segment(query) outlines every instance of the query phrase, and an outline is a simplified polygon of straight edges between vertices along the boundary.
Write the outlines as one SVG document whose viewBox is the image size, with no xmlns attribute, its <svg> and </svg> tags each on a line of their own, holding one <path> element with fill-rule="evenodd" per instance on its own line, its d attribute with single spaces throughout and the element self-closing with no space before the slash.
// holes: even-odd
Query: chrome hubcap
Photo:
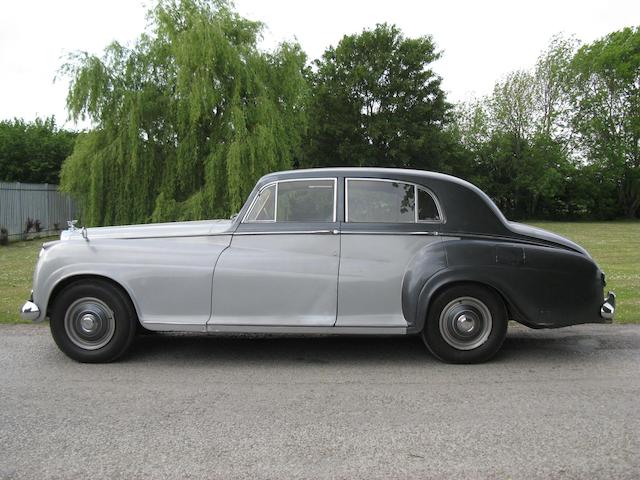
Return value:
<svg viewBox="0 0 640 480">
<path fill-rule="evenodd" d="M 476 321 L 472 317 L 462 314 L 456 318 L 456 328 L 461 332 L 465 333 L 469 333 L 474 330 Z"/>
<path fill-rule="evenodd" d="M 77 346 L 86 350 L 96 350 L 106 345 L 112 338 L 115 332 L 115 321 L 113 311 L 101 300 L 91 297 L 86 297 L 77 300 L 70 305 L 66 312 L 64 322 L 66 332 L 70 340 Z"/>
<path fill-rule="evenodd" d="M 96 328 L 98 324 L 98 321 L 94 314 L 86 314 L 81 318 L 80 323 L 81 327 L 85 333 L 89 333 L 93 332 Z"/>
<path fill-rule="evenodd" d="M 453 347 L 459 350 L 470 350 L 478 347 L 485 343 L 491 333 L 492 325 L 492 317 L 490 311 L 486 305 L 478 299 L 471 297 L 460 297 L 453 300 L 446 305 L 440 314 L 439 325 L 440 331 L 444 340 Z"/>
</svg>

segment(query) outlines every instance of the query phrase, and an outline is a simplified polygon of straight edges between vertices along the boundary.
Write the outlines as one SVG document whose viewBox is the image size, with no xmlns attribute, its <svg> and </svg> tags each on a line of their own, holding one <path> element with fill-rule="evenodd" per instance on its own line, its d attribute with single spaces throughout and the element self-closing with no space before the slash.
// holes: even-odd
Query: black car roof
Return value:
<svg viewBox="0 0 640 480">
<path fill-rule="evenodd" d="M 350 177 L 360 177 L 402 179 L 407 179 L 412 176 L 417 184 L 422 180 L 434 179 L 462 184 L 473 187 L 473 185 L 457 177 L 441 173 L 414 169 L 367 167 L 330 167 L 328 168 L 316 168 L 281 171 L 270 173 L 262 177 L 259 183 L 263 183 L 285 179 L 298 178 L 307 178 L 315 176 Z"/>
</svg>

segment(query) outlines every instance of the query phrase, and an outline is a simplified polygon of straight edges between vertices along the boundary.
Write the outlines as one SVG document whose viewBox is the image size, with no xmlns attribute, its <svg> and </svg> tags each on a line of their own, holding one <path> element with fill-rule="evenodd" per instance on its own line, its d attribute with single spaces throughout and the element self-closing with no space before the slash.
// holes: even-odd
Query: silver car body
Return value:
<svg viewBox="0 0 640 480">
<path fill-rule="evenodd" d="M 384 327 L 364 330 L 360 333 L 403 333 L 406 326 L 401 307 L 401 284 L 405 269 L 412 255 L 427 243 L 440 240 L 432 237 L 395 235 L 338 235 L 331 230 L 282 234 L 225 234 L 232 222 L 180 222 L 168 225 L 140 226 L 120 228 L 89 228 L 86 242 L 79 231 L 63 233 L 64 241 L 44 245 L 34 275 L 33 303 L 46 307 L 55 288 L 70 279 L 85 276 L 96 276 L 108 278 L 124 288 L 132 300 L 140 322 L 145 328 L 164 331 L 265 332 L 326 331 L 326 327 L 348 327 L 346 333 L 360 332 L 359 327 Z M 187 236 L 175 235 L 180 228 L 190 232 Z M 39 321 L 47 316 L 47 309 L 41 308 Z"/>
</svg>

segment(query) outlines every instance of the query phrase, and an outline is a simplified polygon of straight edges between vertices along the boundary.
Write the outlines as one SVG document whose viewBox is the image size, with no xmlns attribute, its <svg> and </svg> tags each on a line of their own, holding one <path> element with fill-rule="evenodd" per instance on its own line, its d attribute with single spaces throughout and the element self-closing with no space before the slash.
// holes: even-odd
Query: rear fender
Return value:
<svg viewBox="0 0 640 480">
<path fill-rule="evenodd" d="M 441 243 L 445 254 L 446 266 L 425 279 L 416 298 L 415 315 L 410 322 L 413 330 L 420 331 L 426 320 L 431 299 L 444 287 L 459 282 L 472 282 L 488 286 L 500 294 L 506 304 L 513 319 L 533 328 L 560 327 L 570 325 L 600 321 L 599 310 L 602 300 L 602 275 L 596 264 L 587 256 L 566 249 L 509 242 L 486 240 L 452 239 Z"/>
</svg>

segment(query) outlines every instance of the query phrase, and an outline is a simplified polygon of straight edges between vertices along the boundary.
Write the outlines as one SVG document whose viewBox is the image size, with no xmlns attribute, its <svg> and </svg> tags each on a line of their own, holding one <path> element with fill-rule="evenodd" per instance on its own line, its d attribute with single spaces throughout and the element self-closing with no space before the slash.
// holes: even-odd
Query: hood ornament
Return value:
<svg viewBox="0 0 640 480">
<path fill-rule="evenodd" d="M 73 232 L 79 231 L 80 230 L 82 238 L 86 240 L 87 242 L 89 241 L 87 228 L 83 226 L 81 230 L 76 227 L 78 220 L 69 220 L 71 221 L 67 221 L 68 227 L 68 231 Z"/>
</svg>

